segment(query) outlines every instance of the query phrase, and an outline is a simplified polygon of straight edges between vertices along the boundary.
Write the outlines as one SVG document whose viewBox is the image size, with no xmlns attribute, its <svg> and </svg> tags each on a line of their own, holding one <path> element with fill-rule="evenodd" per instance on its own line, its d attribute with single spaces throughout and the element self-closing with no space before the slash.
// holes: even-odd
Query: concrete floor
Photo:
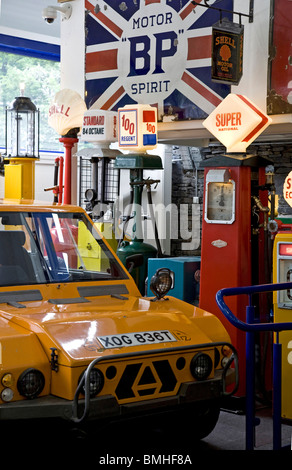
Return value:
<svg viewBox="0 0 292 470">
<path fill-rule="evenodd" d="M 206 438 L 202 441 L 203 445 L 210 450 L 227 450 L 229 451 L 246 450 L 246 433 L 245 429 L 246 423 L 246 419 L 245 415 L 240 415 L 233 413 L 221 411 L 218 423 L 213 432 Z M 257 410 L 256 416 L 261 421 L 255 430 L 254 450 L 273 450 L 273 422 L 271 408 L 263 408 Z M 289 446 L 289 451 L 291 447 L 292 426 L 282 425 L 281 427 L 282 439 L 282 448 Z"/>
<path fill-rule="evenodd" d="M 86 433 L 70 429 L 62 422 L 48 421 L 37 421 L 29 423 L 18 422 L 10 423 L 2 427 L 1 436 L 1 447 L 5 450 L 7 445 L 13 443 L 13 448 L 18 450 L 13 456 L 13 461 L 18 458 L 22 460 L 21 450 L 36 449 L 42 449 L 45 459 L 55 463 L 56 455 L 58 463 L 65 462 L 68 469 L 70 462 L 76 467 L 76 462 L 90 463 L 99 468 L 122 469 L 126 468 L 137 469 L 149 467 L 150 463 L 160 465 L 171 465 L 171 468 L 182 468 L 182 461 L 189 468 L 198 467 L 198 457 L 201 465 L 203 461 L 214 464 L 221 462 L 233 466 L 244 461 L 249 462 L 257 461 L 270 463 L 274 460 L 276 466 L 279 459 L 279 452 L 273 452 L 273 436 L 271 412 L 270 408 L 257 409 L 257 415 L 260 419 L 260 423 L 257 427 L 254 452 L 245 451 L 245 426 L 246 418 L 243 414 L 221 411 L 218 423 L 212 433 L 204 439 L 198 442 L 185 443 L 179 439 L 180 423 L 174 423 L 167 436 L 158 427 L 146 427 L 143 422 L 137 422 L 110 427 L 105 431 L 96 426 L 91 429 Z M 291 448 L 292 427 L 282 424 L 282 446 L 281 455 Z M 190 422 L 190 433 L 192 423 Z"/>
</svg>

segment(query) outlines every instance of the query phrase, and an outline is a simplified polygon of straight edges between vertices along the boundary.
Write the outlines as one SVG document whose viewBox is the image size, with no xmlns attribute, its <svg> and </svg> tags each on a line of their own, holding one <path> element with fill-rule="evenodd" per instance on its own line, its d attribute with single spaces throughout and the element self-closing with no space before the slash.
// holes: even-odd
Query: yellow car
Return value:
<svg viewBox="0 0 292 470">
<path fill-rule="evenodd" d="M 142 297 L 129 273 L 95 227 L 92 221 L 80 207 L 7 201 L 3 200 L 0 209 L 0 419 L 63 418 L 75 424 L 90 420 L 107 421 L 147 415 L 167 417 L 179 412 L 181 421 L 193 414 L 192 422 L 195 426 L 194 435 L 201 438 L 211 432 L 218 420 L 221 398 L 234 392 L 237 382 L 237 356 L 226 331 L 216 316 L 179 300 L 167 296 L 169 273 L 162 268 L 152 279 L 153 298 Z M 129 260 L 131 267 L 139 265 L 139 255 Z"/>
</svg>

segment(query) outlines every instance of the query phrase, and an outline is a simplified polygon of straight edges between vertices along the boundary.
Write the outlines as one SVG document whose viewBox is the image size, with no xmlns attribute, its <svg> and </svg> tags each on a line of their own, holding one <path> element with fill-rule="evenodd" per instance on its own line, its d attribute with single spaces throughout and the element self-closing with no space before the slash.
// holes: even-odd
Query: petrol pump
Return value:
<svg viewBox="0 0 292 470">
<path fill-rule="evenodd" d="M 155 229 L 157 248 L 152 245 L 143 241 L 142 218 L 142 197 L 143 187 L 147 188 L 148 201 L 150 210 L 152 209 L 151 190 L 151 185 L 160 182 L 156 180 L 143 179 L 143 170 L 162 170 L 162 162 L 160 156 L 147 154 L 147 150 L 151 150 L 157 147 L 157 109 L 148 105 L 129 105 L 118 109 L 118 144 L 120 149 L 129 153 L 117 157 L 115 161 L 115 167 L 121 169 L 126 169 L 130 171 L 131 203 L 133 211 L 133 234 L 131 240 L 121 240 L 116 253 L 125 266 L 130 255 L 142 255 L 144 261 L 139 267 L 134 269 L 131 273 L 141 293 L 145 292 L 145 282 L 147 275 L 148 258 L 155 258 L 160 250 L 160 246 L 156 230 Z M 152 224 L 156 225 L 154 219 Z"/>
<path fill-rule="evenodd" d="M 205 127 L 217 137 L 226 148 L 227 153 L 205 160 L 202 165 L 204 169 L 204 188 L 201 257 L 200 294 L 199 307 L 216 314 L 224 324 L 239 355 L 240 380 L 237 398 L 245 397 L 245 333 L 231 326 L 218 308 L 215 298 L 217 291 L 223 288 L 245 286 L 271 282 L 269 231 L 268 214 L 269 216 L 268 200 L 269 192 L 273 190 L 273 184 L 267 180 L 266 168 L 270 160 L 245 153 L 246 148 L 269 123 L 270 119 L 245 97 L 231 94 L 222 102 L 204 122 Z M 265 375 L 264 368 L 267 355 L 265 355 L 267 338 L 257 338 L 257 343 L 260 372 L 258 376 L 260 388 L 265 391 Z M 246 296 L 229 297 L 228 305 L 236 317 L 246 322 Z M 256 307 L 258 321 L 268 322 L 270 310 L 266 298 L 261 298 Z M 238 406 L 244 405 L 238 401 Z"/>
<path fill-rule="evenodd" d="M 78 150 L 77 156 L 83 156 L 90 157 L 91 169 L 91 186 L 85 190 L 85 196 L 88 212 L 92 218 L 96 227 L 104 236 L 112 248 L 116 251 L 117 245 L 113 221 L 113 206 L 105 199 L 106 185 L 106 171 L 110 161 L 114 161 L 116 157 L 120 154 L 119 150 L 114 150 L 110 148 L 111 143 L 117 142 L 117 112 L 100 110 L 91 108 L 84 113 L 80 141 L 92 146 Z M 83 256 L 93 263 L 95 258 L 99 258 L 98 254 L 94 253 L 91 249 L 91 243 L 82 243 L 89 248 Z"/>
<path fill-rule="evenodd" d="M 291 282 L 292 278 L 292 224 L 278 220 L 278 230 L 274 240 L 273 257 L 273 283 L 284 283 Z M 282 419 L 292 420 L 292 403 L 291 399 L 292 389 L 291 377 L 292 357 L 292 331 L 284 331 L 279 333 L 279 341 L 282 345 Z M 288 322 L 292 322 L 292 289 L 286 290 L 273 293 L 274 313 L 274 321 L 277 323 Z M 291 193 L 292 172 L 290 172 L 285 180 L 283 191 L 284 198 L 288 204 L 292 207 L 292 191 Z"/>
</svg>

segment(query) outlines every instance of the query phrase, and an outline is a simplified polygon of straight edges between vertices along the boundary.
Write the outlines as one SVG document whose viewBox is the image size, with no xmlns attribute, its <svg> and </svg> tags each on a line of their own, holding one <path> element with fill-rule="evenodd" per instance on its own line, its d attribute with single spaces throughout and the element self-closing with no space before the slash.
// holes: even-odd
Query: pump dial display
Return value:
<svg viewBox="0 0 292 470">
<path fill-rule="evenodd" d="M 205 218 L 206 221 L 212 223 L 233 223 L 235 219 L 235 185 L 233 180 L 229 182 L 208 182 L 206 189 L 207 193 L 206 195 Z"/>
</svg>

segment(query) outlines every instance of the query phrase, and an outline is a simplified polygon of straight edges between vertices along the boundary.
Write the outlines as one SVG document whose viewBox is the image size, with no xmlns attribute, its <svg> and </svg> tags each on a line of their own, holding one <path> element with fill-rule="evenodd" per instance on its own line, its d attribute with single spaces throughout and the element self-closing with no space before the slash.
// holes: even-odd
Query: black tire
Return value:
<svg viewBox="0 0 292 470">
<path fill-rule="evenodd" d="M 195 410 L 193 417 L 194 429 L 191 425 L 191 433 L 193 430 L 195 439 L 200 440 L 208 436 L 214 429 L 218 421 L 220 413 L 220 406 L 215 402 L 208 402 L 202 403 L 199 407 L 199 409 Z"/>
<path fill-rule="evenodd" d="M 218 421 L 220 413 L 220 405 L 215 401 L 208 402 L 201 402 L 181 408 L 171 413 L 164 418 L 161 430 L 163 433 L 172 435 L 177 432 L 176 438 L 185 444 L 194 443 L 194 441 L 198 441 L 208 436 L 214 429 Z"/>
</svg>

